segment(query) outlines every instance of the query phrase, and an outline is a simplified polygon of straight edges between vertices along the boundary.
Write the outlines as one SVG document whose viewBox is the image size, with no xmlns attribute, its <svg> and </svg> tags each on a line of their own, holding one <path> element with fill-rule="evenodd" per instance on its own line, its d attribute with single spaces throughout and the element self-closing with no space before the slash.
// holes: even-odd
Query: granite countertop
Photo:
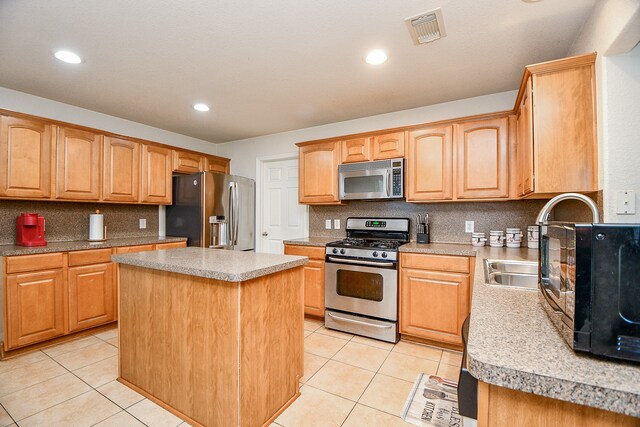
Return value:
<svg viewBox="0 0 640 427">
<path fill-rule="evenodd" d="M 541 304 L 536 290 L 511 289 L 487 285 L 484 278 L 483 259 L 537 260 L 537 249 L 509 249 L 483 247 L 473 249 L 477 253 L 468 346 L 468 369 L 473 376 L 482 381 L 492 384 L 570 402 L 634 416 L 640 418 L 640 365 L 600 359 L 586 354 L 574 353 L 564 341 L 549 319 Z"/>
<path fill-rule="evenodd" d="M 144 237 L 116 238 L 112 238 L 108 239 L 104 242 L 96 243 L 89 242 L 85 240 L 78 241 L 56 242 L 49 242 L 46 246 L 34 247 L 26 247 L 15 245 L 0 245 L 0 256 L 12 256 L 44 253 L 74 251 L 81 250 L 110 248 L 115 247 L 154 244 L 186 241 L 188 238 L 180 237 L 142 236 Z"/>
<path fill-rule="evenodd" d="M 343 238 L 329 237 L 307 237 L 305 238 L 286 240 L 282 242 L 285 244 L 292 245 L 307 246 L 311 246 L 324 247 L 328 243 L 334 242 Z"/>
<path fill-rule="evenodd" d="M 196 276 L 232 282 L 240 282 L 264 276 L 303 265 L 308 262 L 308 257 L 273 254 L 188 247 L 166 250 L 115 255 L 111 257 L 113 261 L 123 264 Z"/>
</svg>

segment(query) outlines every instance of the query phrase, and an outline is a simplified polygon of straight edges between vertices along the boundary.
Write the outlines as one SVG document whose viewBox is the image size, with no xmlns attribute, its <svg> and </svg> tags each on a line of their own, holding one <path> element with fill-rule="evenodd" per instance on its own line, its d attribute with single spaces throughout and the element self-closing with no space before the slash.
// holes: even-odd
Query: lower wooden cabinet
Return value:
<svg viewBox="0 0 640 427">
<path fill-rule="evenodd" d="M 116 284 L 114 272 L 114 262 L 68 268 L 69 331 L 73 332 L 110 322 L 115 320 L 116 304 Z"/>
<path fill-rule="evenodd" d="M 401 254 L 400 269 L 400 332 L 407 335 L 457 346 L 462 344 L 461 333 L 462 324 L 470 312 L 471 282 L 470 268 L 474 261 L 467 257 L 459 257 L 419 254 Z"/>
<path fill-rule="evenodd" d="M 63 269 L 36 271 L 7 275 L 5 282 L 7 299 L 6 303 L 5 348 L 13 348 L 20 347 L 60 336 L 65 333 L 64 316 L 65 318 L 64 295 L 65 286 Z"/>
<path fill-rule="evenodd" d="M 303 267 L 304 275 L 304 310 L 305 314 L 319 317 L 324 317 L 325 307 L 325 251 L 324 247 L 301 246 L 295 245 L 285 245 L 285 254 L 290 255 L 309 256 L 309 262 Z"/>
<path fill-rule="evenodd" d="M 155 249 L 158 250 L 163 250 L 177 248 L 181 248 L 186 247 L 186 241 L 181 241 L 183 242 L 173 242 L 157 244 L 155 245 Z"/>
</svg>

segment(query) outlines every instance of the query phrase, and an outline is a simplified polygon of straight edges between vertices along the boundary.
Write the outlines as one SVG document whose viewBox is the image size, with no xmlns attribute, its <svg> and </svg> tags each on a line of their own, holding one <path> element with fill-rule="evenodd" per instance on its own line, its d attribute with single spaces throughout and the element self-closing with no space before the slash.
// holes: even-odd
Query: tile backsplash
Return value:
<svg viewBox="0 0 640 427">
<path fill-rule="evenodd" d="M 432 242 L 451 243 L 470 243 L 470 234 L 465 232 L 465 220 L 474 221 L 475 231 L 488 233 L 492 230 L 503 230 L 509 227 L 520 227 L 525 233 L 527 226 L 533 224 L 539 211 L 545 204 L 547 200 L 523 200 L 521 201 L 495 202 L 468 202 L 417 204 L 398 201 L 374 201 L 370 202 L 360 201 L 352 202 L 339 206 L 310 206 L 309 231 L 310 236 L 343 238 L 346 233 L 344 229 L 347 217 L 407 217 L 411 219 L 411 239 L 415 241 L 415 225 L 417 215 L 428 213 L 430 221 L 430 237 Z M 341 219 L 341 229 L 325 230 L 325 219 Z"/>
<path fill-rule="evenodd" d="M 104 223 L 107 227 L 107 236 L 111 238 L 124 237 L 152 236 L 158 235 L 158 207 L 153 205 L 138 205 L 60 202 L 38 201 L 22 201 L 0 200 L 0 244 L 15 244 L 16 217 L 23 213 L 35 212 L 45 217 L 45 239 L 49 242 L 83 240 L 88 238 L 89 226 L 89 215 L 99 209 L 104 215 Z M 139 222 L 140 218 L 146 218 L 146 229 L 139 229 Z"/>
</svg>

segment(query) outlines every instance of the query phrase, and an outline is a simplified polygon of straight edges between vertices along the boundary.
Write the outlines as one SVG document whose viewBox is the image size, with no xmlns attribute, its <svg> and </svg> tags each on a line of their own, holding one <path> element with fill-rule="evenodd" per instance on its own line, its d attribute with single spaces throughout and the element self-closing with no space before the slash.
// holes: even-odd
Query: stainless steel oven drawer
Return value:
<svg viewBox="0 0 640 427">
<path fill-rule="evenodd" d="M 397 322 L 391 322 L 380 320 L 367 318 L 367 317 L 326 310 L 325 313 L 325 327 L 329 329 L 333 329 L 384 341 L 394 343 L 398 342 L 399 338 L 397 327 Z"/>
</svg>

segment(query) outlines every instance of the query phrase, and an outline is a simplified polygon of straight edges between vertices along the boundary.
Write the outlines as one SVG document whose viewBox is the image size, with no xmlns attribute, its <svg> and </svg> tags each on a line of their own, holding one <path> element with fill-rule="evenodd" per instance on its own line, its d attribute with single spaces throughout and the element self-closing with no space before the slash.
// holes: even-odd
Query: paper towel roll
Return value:
<svg viewBox="0 0 640 427">
<path fill-rule="evenodd" d="M 89 240 L 104 240 L 104 218 L 103 214 L 95 213 L 97 214 L 90 214 L 89 235 Z"/>
</svg>

